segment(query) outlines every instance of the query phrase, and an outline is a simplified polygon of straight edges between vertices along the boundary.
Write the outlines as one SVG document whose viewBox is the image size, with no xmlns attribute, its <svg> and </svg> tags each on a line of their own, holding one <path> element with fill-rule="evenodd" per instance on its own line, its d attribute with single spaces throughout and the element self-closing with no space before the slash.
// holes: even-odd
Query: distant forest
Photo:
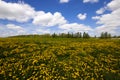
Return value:
<svg viewBox="0 0 120 80">
<path fill-rule="evenodd" d="M 14 37 L 40 37 L 53 38 L 87 38 L 85 39 L 91 38 L 99 38 L 103 39 L 114 38 L 120 38 L 120 36 L 116 36 L 115 34 L 115 36 L 111 36 L 111 34 L 107 32 L 102 32 L 99 37 L 96 36 L 96 35 L 93 37 L 92 37 L 87 33 L 86 32 L 80 33 L 82 32 L 73 33 L 67 32 L 69 33 L 63 33 L 55 34 L 57 33 L 49 34 L 44 34 L 40 35 L 36 34 L 32 35 L 34 34 L 29 35 L 25 35 L 11 36 Z"/>
</svg>

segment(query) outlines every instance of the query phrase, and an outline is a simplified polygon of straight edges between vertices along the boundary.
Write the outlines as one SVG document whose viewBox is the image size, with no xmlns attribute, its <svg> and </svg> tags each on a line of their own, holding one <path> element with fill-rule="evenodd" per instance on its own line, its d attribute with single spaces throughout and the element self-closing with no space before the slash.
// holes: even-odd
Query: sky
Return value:
<svg viewBox="0 0 120 80">
<path fill-rule="evenodd" d="M 101 32 L 108 32 L 112 34 L 113 35 L 120 35 L 120 0 L 0 0 L 0 37 L 5 37 L 19 35 L 38 34 L 42 34 L 51 33 L 49 34 L 58 33 L 63 33 L 74 32 L 72 33 L 81 32 L 86 32 L 90 34 L 92 36 L 96 35 L 99 36 Z"/>
</svg>

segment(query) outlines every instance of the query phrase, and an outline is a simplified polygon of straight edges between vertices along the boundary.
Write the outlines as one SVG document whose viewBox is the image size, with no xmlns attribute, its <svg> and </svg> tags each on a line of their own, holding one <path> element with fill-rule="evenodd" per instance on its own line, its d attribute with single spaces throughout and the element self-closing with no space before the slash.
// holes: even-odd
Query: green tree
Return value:
<svg viewBox="0 0 120 80">
<path fill-rule="evenodd" d="M 102 32 L 100 36 L 100 38 L 104 39 L 105 38 L 111 38 L 111 34 L 107 32 Z"/>
<path fill-rule="evenodd" d="M 79 38 L 82 38 L 82 33 L 80 31 L 79 36 Z"/>
<path fill-rule="evenodd" d="M 83 34 L 83 38 L 90 38 L 89 34 L 85 32 Z"/>
<path fill-rule="evenodd" d="M 57 37 L 57 35 L 58 34 L 54 33 L 52 35 L 53 38 Z"/>
</svg>

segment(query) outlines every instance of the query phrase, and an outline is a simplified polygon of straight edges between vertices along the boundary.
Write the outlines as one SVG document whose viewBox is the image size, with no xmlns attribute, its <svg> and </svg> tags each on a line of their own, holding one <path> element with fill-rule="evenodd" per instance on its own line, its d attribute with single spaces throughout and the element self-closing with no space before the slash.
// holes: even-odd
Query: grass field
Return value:
<svg viewBox="0 0 120 80">
<path fill-rule="evenodd" d="M 22 37 L 24 38 L 1 38 L 0 41 L 0 80 L 53 80 L 101 80 L 120 80 L 120 40 L 118 39 L 89 39 L 69 38 L 26 38 Z"/>
</svg>

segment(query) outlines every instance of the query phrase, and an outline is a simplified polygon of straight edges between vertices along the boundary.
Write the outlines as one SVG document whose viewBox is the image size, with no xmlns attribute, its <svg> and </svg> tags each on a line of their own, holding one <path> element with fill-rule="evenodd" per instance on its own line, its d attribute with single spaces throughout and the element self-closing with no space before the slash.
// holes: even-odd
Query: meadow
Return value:
<svg viewBox="0 0 120 80">
<path fill-rule="evenodd" d="M 15 37 L 13 38 L 0 38 L 0 80 L 120 80 L 120 40 L 118 39 L 90 39 L 70 38 L 31 38 L 33 37 L 27 38 Z"/>
</svg>

